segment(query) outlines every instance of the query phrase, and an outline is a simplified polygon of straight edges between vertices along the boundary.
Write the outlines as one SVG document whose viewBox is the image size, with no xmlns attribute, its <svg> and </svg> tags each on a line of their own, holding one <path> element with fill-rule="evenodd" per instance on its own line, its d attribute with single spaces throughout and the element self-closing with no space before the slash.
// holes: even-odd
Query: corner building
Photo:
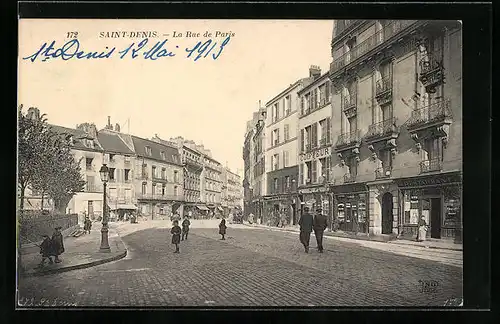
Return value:
<svg viewBox="0 0 500 324">
<path fill-rule="evenodd" d="M 332 138 L 331 133 L 332 117 L 331 94 L 331 83 L 327 73 L 321 75 L 321 71 L 319 67 L 312 66 L 310 69 L 310 83 L 298 92 L 300 98 L 299 121 L 298 161 L 299 165 L 299 193 L 302 201 L 314 209 L 321 207 L 324 214 L 328 216 L 330 224 L 332 215 L 331 208 L 332 203 L 329 184 L 333 177 L 331 173 Z M 303 209 L 304 203 L 300 208 Z"/>
<path fill-rule="evenodd" d="M 345 231 L 415 239 L 418 220 L 423 216 L 430 228 L 427 234 L 430 239 L 447 239 L 461 242 L 462 234 L 461 189 L 462 185 L 462 109 L 461 72 L 462 58 L 461 25 L 458 21 L 394 20 L 336 20 L 334 24 L 330 76 L 333 86 L 332 107 L 332 131 L 335 136 L 333 166 L 334 219 L 337 228 Z"/>
</svg>

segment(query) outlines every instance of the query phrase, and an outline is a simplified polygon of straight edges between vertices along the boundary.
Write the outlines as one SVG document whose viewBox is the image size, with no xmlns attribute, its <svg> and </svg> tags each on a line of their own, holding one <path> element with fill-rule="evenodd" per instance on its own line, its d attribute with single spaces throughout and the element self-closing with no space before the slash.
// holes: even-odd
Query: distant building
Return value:
<svg viewBox="0 0 500 324">
<path fill-rule="evenodd" d="M 240 175 L 236 174 L 226 167 L 222 169 L 222 184 L 221 201 L 221 205 L 224 211 L 224 215 L 227 216 L 232 212 L 236 210 L 242 210 L 243 206 L 242 205 L 243 192 L 242 181 Z"/>
<path fill-rule="evenodd" d="M 152 219 L 166 219 L 171 217 L 175 213 L 183 214 L 184 196 L 184 175 L 182 162 L 177 147 L 163 144 L 156 141 L 145 139 L 135 136 L 131 136 L 132 141 L 137 158 L 136 157 L 135 173 L 136 195 L 138 203 L 138 207 L 141 214 Z"/>
</svg>

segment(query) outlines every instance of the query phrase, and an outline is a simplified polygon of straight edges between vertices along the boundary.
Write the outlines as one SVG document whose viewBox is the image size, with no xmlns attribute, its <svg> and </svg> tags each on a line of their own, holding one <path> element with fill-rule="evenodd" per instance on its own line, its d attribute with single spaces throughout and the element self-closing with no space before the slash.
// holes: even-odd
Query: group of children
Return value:
<svg viewBox="0 0 500 324">
<path fill-rule="evenodd" d="M 179 247 L 180 241 L 187 240 L 189 229 L 190 223 L 189 219 L 185 216 L 180 228 L 178 220 L 173 220 L 173 226 L 171 230 L 172 238 L 172 244 L 175 244 L 175 249 L 174 253 L 179 253 Z M 222 219 L 219 225 L 219 233 L 221 236 L 221 240 L 225 240 L 225 236 L 227 227 L 225 223 L 225 219 Z"/>
<path fill-rule="evenodd" d="M 43 267 L 45 263 L 46 259 L 48 259 L 50 264 L 56 263 L 60 263 L 62 261 L 58 258 L 64 251 L 63 236 L 61 232 L 61 227 L 56 227 L 51 238 L 47 235 L 43 235 L 43 240 L 40 246 L 40 253 L 42 256 L 42 260 L 38 267 Z M 53 262 L 52 257 L 56 258 Z"/>
</svg>

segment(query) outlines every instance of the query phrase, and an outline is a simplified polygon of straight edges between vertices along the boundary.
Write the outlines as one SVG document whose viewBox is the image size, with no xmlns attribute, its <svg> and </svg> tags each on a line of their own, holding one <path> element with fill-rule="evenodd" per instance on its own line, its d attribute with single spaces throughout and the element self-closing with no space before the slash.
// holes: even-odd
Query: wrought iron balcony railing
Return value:
<svg viewBox="0 0 500 324">
<path fill-rule="evenodd" d="M 380 167 L 382 168 L 377 168 L 375 171 L 375 178 L 378 179 L 388 178 L 390 177 L 392 172 L 392 168 L 390 167 Z"/>
<path fill-rule="evenodd" d="M 84 191 L 84 192 L 95 193 L 102 193 L 103 191 L 103 187 L 102 185 L 92 184 L 87 183 L 85 186 Z"/>
<path fill-rule="evenodd" d="M 417 21 L 415 20 L 397 20 L 391 22 L 382 29 L 372 35 L 362 42 L 354 46 L 350 51 L 345 53 L 337 59 L 332 62 L 330 67 L 330 71 L 334 72 L 345 67 L 350 63 L 354 61 L 392 37 Z"/>
<path fill-rule="evenodd" d="M 339 135 L 337 141 L 336 146 L 341 146 L 354 144 L 360 142 L 361 138 L 360 134 L 361 134 L 360 130 L 357 130 L 346 133 Z"/>
<path fill-rule="evenodd" d="M 441 159 L 437 158 L 435 159 L 425 160 L 421 162 L 420 163 L 420 167 L 421 173 L 431 172 L 434 171 L 438 171 L 442 169 L 442 166 Z"/>
<path fill-rule="evenodd" d="M 183 200 L 185 196 L 181 195 L 163 195 L 160 193 L 152 194 L 154 193 L 148 193 L 146 194 L 141 193 L 137 194 L 137 199 L 157 200 L 164 201 Z"/>
<path fill-rule="evenodd" d="M 376 82 L 376 96 L 378 96 L 384 93 L 391 91 L 393 86 L 392 81 L 392 76 L 387 76 L 381 79 Z"/>
<path fill-rule="evenodd" d="M 352 183 L 356 181 L 356 175 L 353 175 L 349 173 L 346 173 L 344 176 L 344 183 Z"/>
<path fill-rule="evenodd" d="M 396 121 L 397 121 L 395 117 L 389 119 L 373 124 L 369 126 L 367 134 L 365 136 L 366 139 L 369 139 L 377 137 L 382 137 L 386 135 L 389 135 L 398 131 L 398 126 L 397 128 Z"/>
<path fill-rule="evenodd" d="M 451 118 L 450 99 L 445 99 L 431 104 L 423 108 L 412 111 L 411 116 L 407 123 L 407 125 L 410 129 L 416 127 L 431 123 L 444 121 L 448 118 Z"/>
</svg>

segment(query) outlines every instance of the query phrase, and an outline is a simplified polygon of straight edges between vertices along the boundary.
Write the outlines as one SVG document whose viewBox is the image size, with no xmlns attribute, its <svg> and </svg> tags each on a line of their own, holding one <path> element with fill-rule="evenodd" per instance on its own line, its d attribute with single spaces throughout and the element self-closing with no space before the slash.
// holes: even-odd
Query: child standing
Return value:
<svg viewBox="0 0 500 324">
<path fill-rule="evenodd" d="M 40 264 L 39 263 L 39 267 L 43 267 L 46 259 L 48 258 L 49 262 L 49 264 L 53 264 L 53 262 L 50 254 L 51 250 L 51 240 L 49 236 L 47 235 L 43 235 L 43 240 L 40 246 L 40 253 L 42 256 L 42 260 Z"/>
<path fill-rule="evenodd" d="M 84 229 L 85 233 L 91 234 L 90 233 L 92 225 L 92 222 L 91 222 L 89 217 L 87 215 L 84 222 Z"/>
<path fill-rule="evenodd" d="M 225 219 L 222 219 L 219 225 L 219 233 L 222 237 L 221 240 L 225 240 L 225 236 L 227 227 L 225 223 Z"/>
<path fill-rule="evenodd" d="M 190 222 L 186 215 L 182 223 L 182 236 L 181 240 L 187 239 L 189 230 Z"/>
<path fill-rule="evenodd" d="M 178 224 L 178 220 L 174 220 L 173 222 L 173 226 L 171 230 L 172 238 L 172 244 L 175 244 L 176 250 L 173 252 L 175 253 L 179 253 L 180 236 L 182 231 Z"/>
</svg>

